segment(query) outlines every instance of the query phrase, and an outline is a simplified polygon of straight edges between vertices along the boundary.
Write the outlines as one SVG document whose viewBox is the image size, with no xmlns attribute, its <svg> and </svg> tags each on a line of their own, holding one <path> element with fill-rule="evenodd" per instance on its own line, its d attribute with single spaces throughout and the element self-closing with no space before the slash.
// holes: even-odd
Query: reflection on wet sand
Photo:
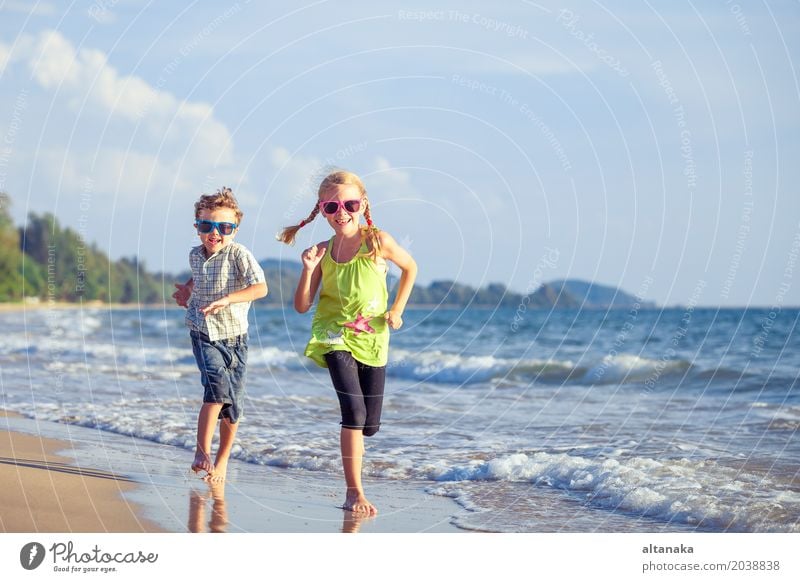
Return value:
<svg viewBox="0 0 800 582">
<path fill-rule="evenodd" d="M 343 510 L 343 514 L 342 533 L 358 533 L 362 524 L 366 521 L 373 520 L 375 516 L 366 515 L 362 513 L 358 513 L 347 510 Z"/>
<path fill-rule="evenodd" d="M 189 495 L 189 507 L 188 530 L 193 533 L 203 533 L 207 531 L 213 533 L 225 533 L 228 523 L 228 519 L 226 505 L 224 497 L 225 491 L 225 483 L 209 483 L 207 491 L 199 491 L 191 488 Z M 208 530 L 205 530 L 206 510 L 209 499 L 212 500 L 211 518 L 208 522 Z"/>
</svg>

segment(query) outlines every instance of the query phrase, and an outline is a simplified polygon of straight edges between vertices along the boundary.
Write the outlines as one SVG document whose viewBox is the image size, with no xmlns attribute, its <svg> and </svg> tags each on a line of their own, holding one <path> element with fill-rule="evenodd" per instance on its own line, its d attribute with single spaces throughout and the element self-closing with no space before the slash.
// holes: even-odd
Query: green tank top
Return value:
<svg viewBox="0 0 800 582">
<path fill-rule="evenodd" d="M 327 367 L 323 354 L 338 350 L 349 351 L 357 361 L 370 366 L 385 366 L 388 359 L 389 329 L 384 316 L 387 309 L 388 293 L 386 283 L 386 275 L 370 256 L 366 256 L 368 249 L 364 241 L 354 259 L 344 263 L 338 263 L 331 258 L 335 241 L 335 236 L 330 239 L 327 251 L 321 261 L 322 276 L 319 300 L 312 324 L 312 335 L 304 353 L 322 367 Z"/>
</svg>

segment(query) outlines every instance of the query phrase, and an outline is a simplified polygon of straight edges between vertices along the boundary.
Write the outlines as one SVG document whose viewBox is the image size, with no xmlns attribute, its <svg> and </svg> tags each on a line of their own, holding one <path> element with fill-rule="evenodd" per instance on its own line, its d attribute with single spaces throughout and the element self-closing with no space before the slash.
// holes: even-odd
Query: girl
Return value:
<svg viewBox="0 0 800 582">
<path fill-rule="evenodd" d="M 330 239 L 314 245 L 302 252 L 303 269 L 294 298 L 295 309 L 302 314 L 309 310 L 320 288 L 319 302 L 312 323 L 312 336 L 304 353 L 322 367 L 327 367 L 339 400 L 342 417 L 340 439 L 341 453 L 347 489 L 343 509 L 374 516 L 378 511 L 366 497 L 360 480 L 364 448 L 364 436 L 373 436 L 379 429 L 388 354 L 389 328 L 398 329 L 403 325 L 402 316 L 417 273 L 416 261 L 387 233 L 373 226 L 366 189 L 358 176 L 345 170 L 328 174 L 319 187 L 317 204 L 307 218 L 295 226 L 285 227 L 277 239 L 293 245 L 298 230 L 312 221 L 321 213 L 335 233 Z M 391 308 L 387 310 L 388 295 L 386 286 L 387 260 L 396 264 L 402 271 L 396 298 Z M 367 226 L 359 224 L 363 214 Z"/>
</svg>

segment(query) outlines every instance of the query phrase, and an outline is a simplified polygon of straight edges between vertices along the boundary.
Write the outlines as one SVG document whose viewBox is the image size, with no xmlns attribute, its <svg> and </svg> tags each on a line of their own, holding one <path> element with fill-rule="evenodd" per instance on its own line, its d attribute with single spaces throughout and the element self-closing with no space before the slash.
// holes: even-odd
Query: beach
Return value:
<svg viewBox="0 0 800 582">
<path fill-rule="evenodd" d="M 7 412 L 0 410 L 0 421 L 5 425 L 0 433 L 0 480 L 5 486 L 0 491 L 0 529 L 4 532 L 138 532 L 161 531 L 160 527 L 143 517 L 141 508 L 127 501 L 123 495 L 135 489 L 135 483 L 125 476 L 108 471 L 85 467 L 70 462 L 68 457 L 56 454 L 71 447 L 71 443 L 7 430 L 11 421 Z"/>
<path fill-rule="evenodd" d="M 0 492 L 0 530 L 6 533 L 95 532 L 109 533 L 180 532 L 338 533 L 373 532 L 463 532 L 450 523 L 451 515 L 459 509 L 451 500 L 425 495 L 420 484 L 388 482 L 374 484 L 370 497 L 380 510 L 378 517 L 363 519 L 338 507 L 344 495 L 339 477 L 247 464 L 234 460 L 229 467 L 229 479 L 224 486 L 211 486 L 189 473 L 190 452 L 176 451 L 171 447 L 63 424 L 33 421 L 0 410 L 1 435 L 0 440 L 0 478 L 5 485 Z"/>
</svg>

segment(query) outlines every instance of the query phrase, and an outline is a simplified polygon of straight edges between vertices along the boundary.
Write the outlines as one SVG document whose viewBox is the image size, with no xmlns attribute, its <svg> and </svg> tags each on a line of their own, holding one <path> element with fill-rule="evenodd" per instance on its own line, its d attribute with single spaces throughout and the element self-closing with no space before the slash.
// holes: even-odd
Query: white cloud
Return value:
<svg viewBox="0 0 800 582">
<path fill-rule="evenodd" d="M 374 170 L 364 177 L 368 190 L 380 191 L 384 197 L 390 197 L 394 199 L 399 199 L 403 198 L 408 199 L 417 197 L 417 192 L 411 183 L 411 177 L 409 173 L 395 168 L 389 160 L 382 156 L 378 156 L 374 158 L 373 166 Z"/>
<path fill-rule="evenodd" d="M 172 95 L 155 89 L 142 79 L 134 76 L 121 77 L 116 70 L 106 64 L 106 56 L 98 51 L 81 51 L 83 64 L 82 81 L 92 84 L 90 96 L 93 102 L 109 111 L 133 121 L 146 117 L 160 117 L 168 115 L 175 110 L 177 100 Z"/>
<path fill-rule="evenodd" d="M 56 31 L 47 31 L 40 34 L 29 49 L 24 37 L 15 47 L 19 54 L 29 51 L 27 60 L 34 77 L 42 87 L 50 89 L 58 87 L 63 84 L 72 87 L 78 84 L 78 73 L 82 63 L 76 63 L 77 56 L 71 43 Z"/>
<path fill-rule="evenodd" d="M 286 218 L 292 218 L 296 215 L 306 216 L 313 205 L 315 199 L 318 186 L 325 172 L 325 161 L 313 156 L 292 155 L 290 151 L 280 145 L 268 149 L 266 157 L 271 167 L 269 182 L 266 187 L 274 200 L 280 200 L 279 204 L 288 204 L 285 214 Z"/>
<path fill-rule="evenodd" d="M 59 185 L 59 193 L 66 199 L 89 193 L 99 203 L 105 207 L 116 198 L 142 200 L 146 198 L 153 202 L 164 203 L 165 193 L 190 188 L 191 184 L 176 174 L 174 164 L 164 162 L 151 154 L 108 147 L 98 151 L 96 157 L 52 147 L 39 152 L 38 157 L 42 171 L 48 174 L 49 182 Z"/>
<path fill-rule="evenodd" d="M 87 111 L 77 111 L 83 101 L 109 116 L 137 124 L 141 123 L 158 145 L 162 141 L 167 144 L 184 148 L 186 160 L 222 165 L 233 163 L 230 132 L 223 123 L 214 118 L 213 107 L 208 103 L 183 101 L 168 92 L 154 87 L 140 77 L 122 75 L 108 63 L 107 55 L 101 51 L 89 49 L 76 50 L 72 43 L 57 31 L 45 31 L 35 38 L 22 39 L 14 48 L 14 56 L 18 59 L 25 58 L 33 76 L 42 88 L 55 90 L 68 97 L 71 107 L 83 116 Z"/>
<path fill-rule="evenodd" d="M 212 173 L 232 175 L 228 171 L 234 164 L 233 146 L 230 132 L 225 124 L 214 117 L 214 109 L 209 103 L 185 101 L 168 92 L 153 86 L 140 77 L 122 74 L 110 64 L 104 52 L 88 48 L 76 49 L 72 42 L 56 31 L 50 30 L 35 36 L 23 36 L 10 48 L 0 44 L 0 67 L 5 63 L 24 63 L 39 86 L 53 93 L 53 98 L 63 100 L 67 109 L 77 116 L 76 123 L 96 122 L 100 125 L 111 122 L 123 131 L 103 134 L 101 147 L 97 148 L 105 159 L 93 166 L 101 172 L 111 171 L 114 176 L 126 176 L 119 189 L 135 196 L 143 191 L 142 179 L 167 167 L 181 184 L 191 176 L 198 182 Z M 139 151 L 117 152 L 130 147 L 131 136 L 137 136 Z M 105 188 L 113 187 L 110 180 L 98 178 Z"/>
</svg>

